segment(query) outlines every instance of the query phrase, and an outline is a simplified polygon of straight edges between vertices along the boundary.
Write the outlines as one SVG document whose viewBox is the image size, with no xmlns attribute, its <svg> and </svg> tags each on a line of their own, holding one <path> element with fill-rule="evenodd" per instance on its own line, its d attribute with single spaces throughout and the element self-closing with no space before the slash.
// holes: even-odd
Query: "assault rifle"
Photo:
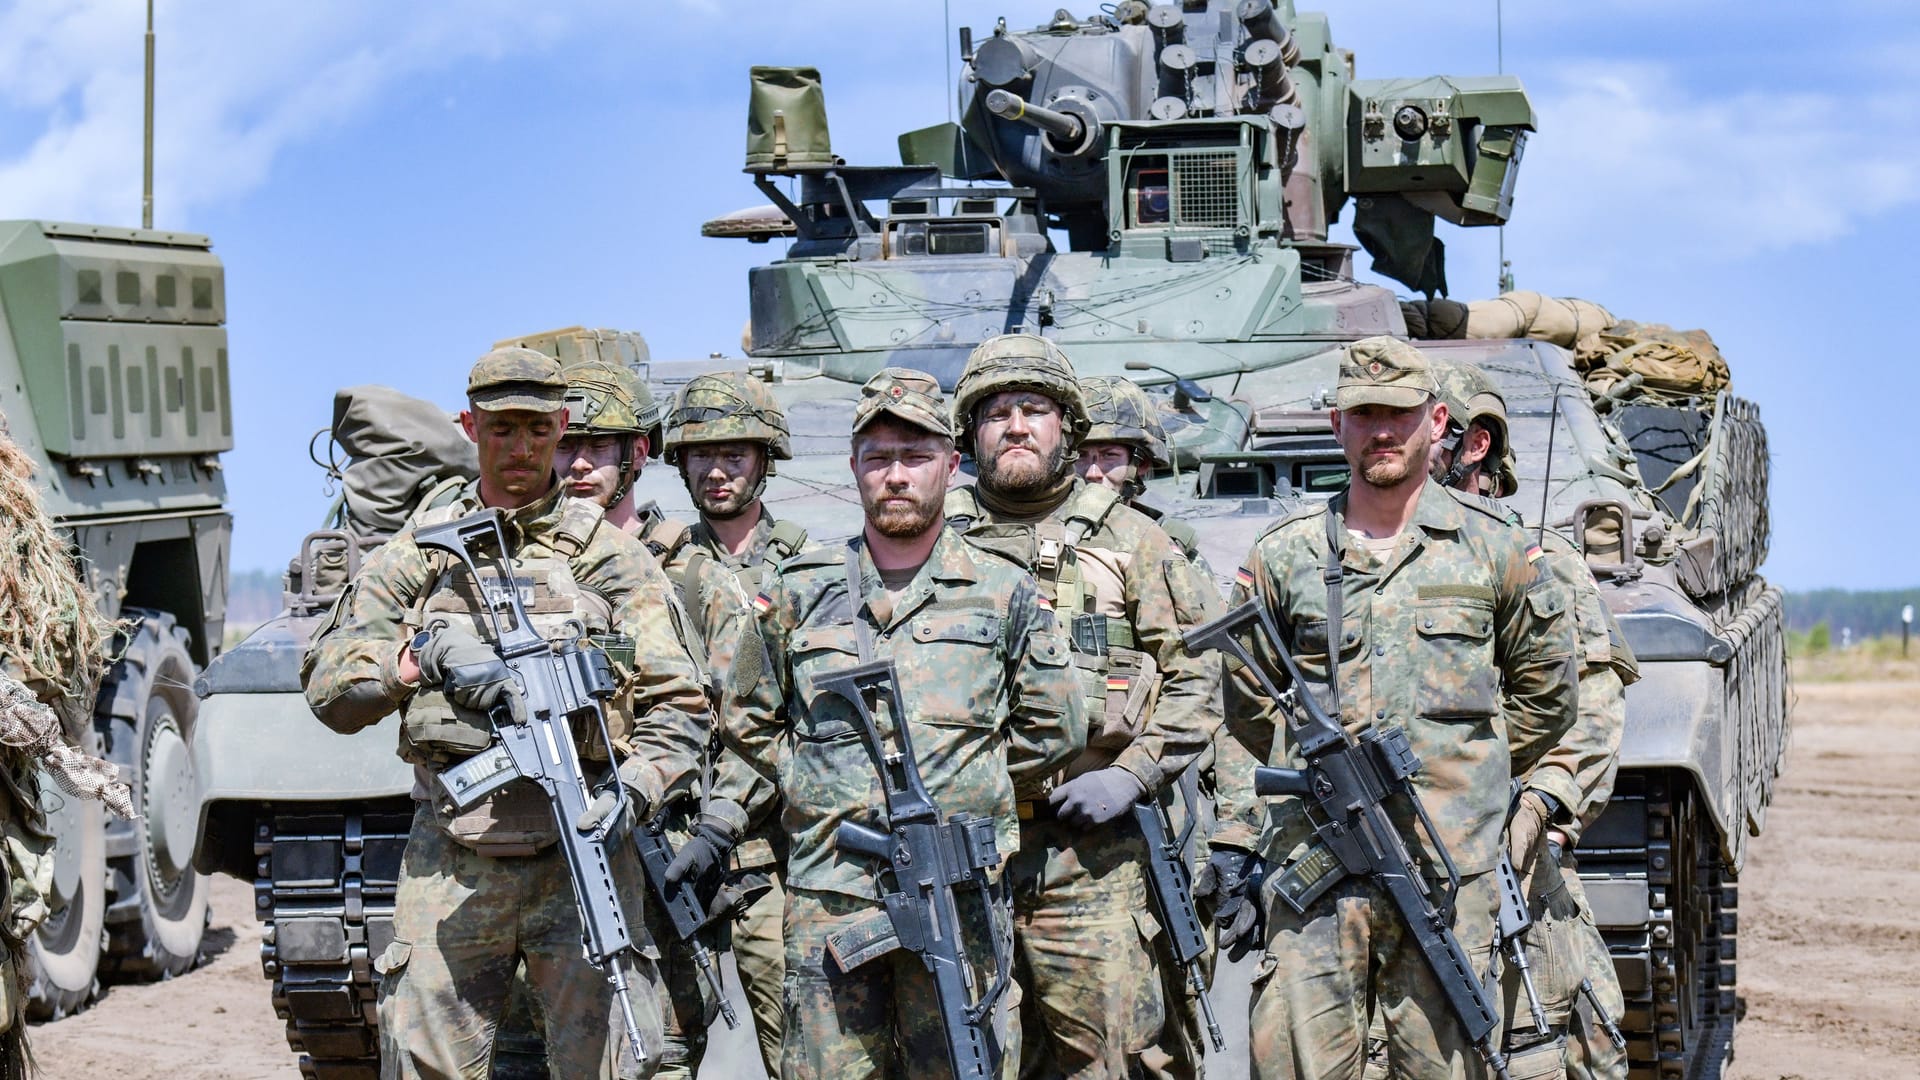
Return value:
<svg viewBox="0 0 1920 1080">
<path fill-rule="evenodd" d="M 919 773 L 892 661 L 877 660 L 816 676 L 814 689 L 841 697 L 853 706 L 876 762 L 886 803 L 885 831 L 850 822 L 841 823 L 836 833 L 837 848 L 875 860 L 892 875 L 894 887 L 882 897 L 899 945 L 918 955 L 934 978 L 954 1080 L 987 1080 L 998 1075 L 1002 1049 L 993 1030 L 991 1012 L 1010 981 L 1010 947 L 990 925 L 995 904 L 986 873 L 1000 862 L 992 817 L 956 813 L 943 823 Z M 976 995 L 977 984 L 966 954 L 956 906 L 957 887 L 970 885 L 978 892 L 988 916 L 996 973 L 985 993 Z M 868 704 L 867 694 L 885 688 L 896 749 L 889 751 Z"/>
<path fill-rule="evenodd" d="M 1186 800 L 1187 826 L 1173 839 L 1166 810 L 1151 792 L 1132 806 L 1132 814 L 1148 850 L 1148 890 L 1169 938 L 1172 954 L 1197 995 L 1215 1052 L 1225 1052 L 1225 1042 L 1210 1000 L 1206 974 L 1200 961 L 1208 946 L 1205 931 L 1193 900 L 1190 869 L 1184 854 L 1195 828 L 1197 808 L 1184 783 L 1181 788 Z"/>
<path fill-rule="evenodd" d="M 439 796 L 457 812 L 465 811 L 515 779 L 537 782 L 550 803 L 581 919 L 585 957 L 605 974 L 618 1001 L 632 1052 L 643 1063 L 645 1055 L 629 992 L 630 972 L 638 955 L 619 882 L 638 880 L 632 849 L 613 834 L 628 818 L 631 804 L 617 776 L 606 787 L 616 798 L 615 808 L 591 830 L 580 832 L 575 823 L 599 793 L 588 780 L 576 752 L 575 720 L 590 721 L 603 746 L 611 748 L 602 704 L 616 689 L 610 662 L 603 651 L 584 643 L 584 627 L 572 641 L 556 645 L 543 638 L 530 624 L 515 581 L 499 510 L 486 509 L 448 523 L 416 529 L 413 540 L 421 549 L 444 551 L 458 558 L 471 573 L 494 632 L 494 647 L 518 684 L 519 696 L 495 707 L 490 715 L 495 741 L 491 747 L 444 770 L 438 777 Z M 498 553 L 500 576 L 490 581 L 480 575 L 475 554 L 488 548 Z M 502 613 L 511 614 L 511 627 L 502 627 Z"/>
<path fill-rule="evenodd" d="M 1221 650 L 1237 658 L 1255 677 L 1271 700 L 1282 703 L 1286 695 L 1237 633 L 1250 629 L 1264 637 L 1299 694 L 1288 724 L 1294 744 L 1307 764 L 1303 769 L 1260 767 L 1255 769 L 1255 792 L 1262 797 L 1289 795 L 1305 799 L 1316 840 L 1314 850 L 1275 880 L 1278 895 L 1301 914 L 1336 884 L 1352 875 L 1365 875 L 1390 898 L 1440 986 L 1447 1003 L 1496 1076 L 1507 1080 L 1506 1058 L 1501 1048 L 1499 1016 L 1452 929 L 1452 901 L 1459 875 L 1411 782 L 1421 766 L 1401 728 L 1368 728 L 1352 739 L 1313 697 L 1264 602 L 1257 595 L 1225 615 L 1184 634 L 1188 651 Z M 1397 799 L 1410 806 L 1444 868 L 1450 884 L 1438 904 L 1388 812 L 1388 802 Z"/>
<path fill-rule="evenodd" d="M 666 913 L 676 936 L 691 948 L 694 960 L 716 995 L 722 1016 L 729 1030 L 738 1028 L 738 1016 L 728 998 L 714 956 L 701 937 L 710 919 L 706 906 L 698 898 L 693 880 L 668 883 L 666 873 L 676 854 L 664 831 L 664 815 L 656 815 L 654 819 L 632 832 L 651 891 Z"/>
</svg>

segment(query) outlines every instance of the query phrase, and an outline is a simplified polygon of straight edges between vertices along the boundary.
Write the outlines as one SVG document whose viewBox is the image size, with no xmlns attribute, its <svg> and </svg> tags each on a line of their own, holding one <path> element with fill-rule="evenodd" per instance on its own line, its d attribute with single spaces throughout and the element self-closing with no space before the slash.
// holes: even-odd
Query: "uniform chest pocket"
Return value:
<svg viewBox="0 0 1920 1080">
<path fill-rule="evenodd" d="M 1492 649 L 1493 605 L 1473 597 L 1420 601 L 1413 609 L 1414 628 L 1418 641 L 1422 694 L 1416 705 L 1419 714 L 1430 719 L 1480 719 L 1493 715 L 1497 708 L 1498 673 Z"/>
<path fill-rule="evenodd" d="M 849 625 L 804 628 L 789 639 L 794 692 L 804 705 L 793 718 L 795 737 L 804 742 L 822 742 L 856 738 L 857 732 L 852 705 L 835 694 L 814 688 L 814 680 L 821 675 L 856 666 L 860 661 L 854 628 Z"/>
<path fill-rule="evenodd" d="M 920 614 L 904 632 L 911 644 L 897 640 L 894 649 L 895 660 L 914 693 L 907 699 L 917 721 L 932 724 L 993 728 L 1000 726 L 1004 711 L 1001 695 L 1004 665 L 997 649 L 1003 632 L 1003 617 L 991 612 Z"/>
<path fill-rule="evenodd" d="M 1293 647 L 1296 661 L 1304 661 L 1305 666 L 1324 672 L 1329 651 L 1328 631 L 1329 625 L 1326 619 L 1303 619 L 1293 626 Z M 1340 657 L 1343 665 L 1358 658 L 1361 647 L 1360 634 L 1350 624 L 1343 629 L 1340 645 Z"/>
</svg>

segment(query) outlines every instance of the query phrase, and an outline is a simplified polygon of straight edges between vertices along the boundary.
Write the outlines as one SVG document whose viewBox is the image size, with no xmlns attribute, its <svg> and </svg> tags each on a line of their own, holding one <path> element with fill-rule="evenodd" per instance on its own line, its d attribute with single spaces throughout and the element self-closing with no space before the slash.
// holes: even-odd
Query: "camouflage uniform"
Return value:
<svg viewBox="0 0 1920 1080">
<path fill-rule="evenodd" d="M 885 803 L 873 760 L 846 702 L 812 689 L 815 676 L 861 662 L 855 620 L 866 624 L 875 658 L 893 659 L 924 783 L 944 817 L 965 812 L 994 818 L 999 852 L 1019 849 L 1014 791 L 1033 788 L 1083 749 L 1086 723 L 1067 642 L 1030 575 L 1013 563 L 963 541 L 957 532 L 941 529 L 928 560 L 896 600 L 888 596 L 860 537 L 839 549 L 818 549 L 787 560 L 755 599 L 769 663 L 751 684 L 737 666 L 726 711 L 729 740 L 758 772 L 778 782 L 791 849 L 787 863 L 785 1012 L 787 1037 L 780 1074 L 790 1080 L 921 1075 L 947 1058 L 932 979 L 915 955 L 895 948 L 874 868 L 868 860 L 839 852 L 833 834 L 841 822 L 872 824 Z M 960 907 L 979 987 L 993 975 L 991 932 L 1006 935 L 1005 911 L 987 912 L 972 893 L 962 893 Z M 905 413 L 926 412 L 945 421 L 936 395 L 909 392 Z M 849 600 L 849 557 L 858 581 L 858 599 Z M 908 417 L 931 430 L 933 419 Z"/>
<path fill-rule="evenodd" d="M 1046 796 L 1057 784 L 1113 766 L 1131 775 L 1141 791 L 1159 797 L 1206 751 L 1217 720 L 1218 660 L 1187 653 L 1180 636 L 1215 613 L 1220 597 L 1161 528 L 1107 487 L 1073 478 L 1052 504 L 1009 512 L 979 486 L 949 492 L 947 517 L 973 534 L 1031 536 L 1029 562 L 1071 634 L 1090 723 L 1087 751 L 1062 771 L 1021 789 L 1022 845 L 1011 864 L 1019 977 L 1022 981 L 1022 1076 L 1129 1076 L 1166 1063 L 1155 1049 L 1170 1018 L 1157 938 L 1163 935 L 1147 893 L 1145 843 L 1127 813 L 1088 830 L 1059 819 Z M 1076 447 L 1090 424 L 1067 360 L 1051 343 L 1029 335 L 1004 335 L 976 349 L 955 391 L 955 420 L 972 437 L 974 405 L 1001 390 L 1034 389 L 1060 403 L 1067 447 Z"/>
<path fill-rule="evenodd" d="M 735 963 L 752 1015 L 763 1066 L 771 1076 L 779 1073 L 784 1020 L 781 1000 L 785 963 L 782 869 L 788 841 L 780 828 L 779 795 L 773 783 L 746 766 L 733 751 L 722 749 L 716 762 L 713 786 L 714 801 L 738 809 L 737 845 L 730 854 L 726 884 L 747 900 L 729 927 Z M 719 373 L 692 379 L 682 391 L 666 431 L 666 457 L 677 464 L 682 447 L 703 442 L 752 441 L 766 447 L 767 475 L 773 475 L 775 461 L 792 459 L 784 415 L 762 381 L 741 373 Z M 775 520 L 761 503 L 748 549 L 736 557 L 702 517 L 689 528 L 684 558 L 690 562 L 710 560 L 733 573 L 747 598 L 757 594 L 763 581 L 781 561 L 813 547 L 798 522 Z M 708 410 L 732 410 L 722 415 L 707 415 Z"/>
<path fill-rule="evenodd" d="M 1488 970 L 1497 900 L 1493 870 L 1502 849 L 1509 774 L 1533 765 L 1574 720 L 1573 627 L 1565 592 L 1552 577 L 1539 572 L 1522 534 L 1471 496 L 1460 496 L 1428 481 L 1393 552 L 1378 559 L 1346 537 L 1340 518 L 1346 496 L 1287 515 L 1257 541 L 1235 591 L 1236 603 L 1253 595 L 1269 607 L 1309 684 L 1301 689 L 1329 702 L 1328 539 L 1338 542 L 1342 608 L 1339 669 L 1341 717 L 1346 724 L 1400 723 L 1423 767 L 1414 782 L 1461 875 L 1453 929 L 1477 970 Z M 1279 897 L 1285 871 L 1305 871 L 1314 835 L 1304 807 L 1296 798 L 1271 800 L 1259 852 L 1272 869 L 1262 890 L 1267 922 L 1266 949 L 1255 977 L 1251 1018 L 1253 1075 L 1260 1077 L 1360 1077 L 1363 1068 L 1369 1001 L 1385 1017 L 1390 1062 L 1398 1073 L 1419 1077 L 1484 1075 L 1483 1065 L 1384 893 L 1366 879 L 1347 878 L 1300 915 Z M 1414 408 L 1435 392 L 1422 355 L 1402 342 L 1373 338 L 1352 347 L 1341 371 L 1339 406 L 1351 409 L 1370 402 Z M 1275 764 L 1300 764 L 1277 709 L 1237 665 L 1227 681 L 1226 720 L 1251 751 Z M 1413 855 L 1438 879 L 1438 857 L 1403 805 L 1389 808 Z M 1503 713 L 1496 693 L 1504 679 L 1510 709 Z"/>
<path fill-rule="evenodd" d="M 1167 516 L 1141 498 L 1153 469 L 1172 467 L 1171 448 L 1153 402 L 1136 383 L 1121 377 L 1086 377 L 1079 380 L 1091 423 L 1083 443 L 1112 442 L 1133 446 L 1135 474 L 1123 485 L 1122 498 L 1161 528 L 1187 559 L 1199 581 L 1208 583 L 1209 619 L 1221 601 L 1215 575 L 1199 549 L 1197 532 L 1188 523 Z M 1221 784 L 1244 790 L 1243 800 L 1251 805 L 1253 760 L 1222 725 L 1215 725 L 1209 747 L 1179 780 L 1179 799 L 1170 787 L 1164 798 L 1175 835 L 1186 829 L 1189 815 L 1197 819 L 1187 849 L 1190 875 L 1196 885 L 1209 859 L 1217 811 L 1233 802 L 1222 803 Z M 1147 1074 L 1174 1080 L 1196 1080 L 1204 1074 L 1206 1036 L 1197 993 L 1173 956 L 1170 933 L 1155 937 L 1155 959 L 1168 1009 L 1155 1047 L 1141 1056 Z M 1208 948 L 1197 960 L 1211 986 L 1218 954 L 1213 947 L 1214 896 L 1196 891 L 1195 908 L 1208 937 Z"/>
<path fill-rule="evenodd" d="M 1607 947 L 1592 918 L 1572 852 L 1582 831 L 1601 814 L 1611 794 L 1625 722 L 1624 688 L 1638 679 L 1638 665 L 1577 546 L 1555 531 L 1541 530 L 1542 565 L 1560 582 L 1572 599 L 1578 637 L 1579 707 L 1576 723 L 1524 778 L 1524 787 L 1548 794 L 1560 809 L 1549 826 L 1565 840 L 1542 843 L 1534 866 L 1515 868 L 1530 885 L 1529 903 L 1535 923 L 1524 938 L 1530 967 L 1551 1028 L 1567 1035 L 1566 1066 L 1569 1077 L 1625 1079 L 1627 1062 L 1590 1009 L 1577 1009 L 1578 983 L 1589 977 L 1608 1014 L 1618 1022 L 1625 1002 Z M 1438 365 L 1442 395 L 1463 432 L 1479 421 L 1495 439 L 1480 475 L 1493 497 L 1508 498 L 1517 488 L 1503 396 L 1485 373 L 1471 364 L 1455 362 Z M 1522 1046 L 1537 1037 L 1517 971 L 1506 965 L 1502 985 L 1510 1046 Z M 1518 525 L 1520 517 L 1502 504 L 1493 504 Z"/>
<path fill-rule="evenodd" d="M 346 589 L 301 665 L 308 700 L 318 717 L 337 732 L 355 733 L 396 709 L 403 715 L 399 753 L 415 767 L 417 808 L 396 899 L 393 941 L 373 964 L 380 975 L 379 1014 L 384 1075 L 485 1077 L 516 966 L 523 960 L 555 1073 L 567 1076 L 603 1075 L 612 1067 L 611 988 L 581 953 L 582 933 L 568 870 L 553 843 L 556 826 L 549 806 L 534 784 L 514 783 L 457 818 L 427 799 L 434 771 L 487 745 L 491 732 L 451 706 L 443 692 L 399 680 L 400 645 L 418 628 L 438 620 L 469 627 L 484 641 L 492 635 L 468 575 L 448 556 L 426 553 L 412 541 L 412 528 L 465 515 L 482 507 L 476 482 L 447 505 L 428 512 L 374 554 Z M 678 632 L 684 619 L 665 579 L 641 545 L 616 529 L 601 527 L 599 506 L 560 497 L 557 488 L 529 505 L 504 512 L 515 572 L 536 628 L 558 635 L 567 619 L 579 619 L 590 633 L 620 633 L 633 641 L 631 712 L 615 709 L 609 725 L 638 760 L 629 782 L 648 806 L 658 806 L 694 779 L 708 712 L 701 672 Z M 479 409 L 489 361 L 536 370 L 495 408 L 549 409 L 534 361 L 495 353 L 478 364 L 469 391 Z M 658 974 L 644 957 L 632 993 L 650 1056 L 657 1060 L 659 1044 Z"/>
</svg>

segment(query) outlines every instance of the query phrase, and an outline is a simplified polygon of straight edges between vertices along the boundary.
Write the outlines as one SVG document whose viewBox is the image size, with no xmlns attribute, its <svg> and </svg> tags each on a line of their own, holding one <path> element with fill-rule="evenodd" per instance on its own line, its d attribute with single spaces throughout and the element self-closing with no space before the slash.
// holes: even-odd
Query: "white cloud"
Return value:
<svg viewBox="0 0 1920 1080">
<path fill-rule="evenodd" d="M 1666 66 L 1570 64 L 1552 82 L 1532 87 L 1542 130 L 1522 165 L 1515 219 L 1530 234 L 1545 233 L 1555 239 L 1634 238 L 1637 257 L 1682 256 L 1730 260 L 1839 240 L 1875 216 L 1920 202 L 1920 156 L 1911 140 L 1897 136 L 1920 101 L 1920 85 L 1873 87 L 1850 85 L 1843 94 L 1804 90 L 1786 80 L 1774 87 L 1709 97 L 1684 89 Z"/>
<path fill-rule="evenodd" d="M 560 40 L 576 24 L 620 8 L 613 1 L 533 6 L 511 0 L 465 0 L 457 4 L 394 4 L 363 0 L 333 0 L 319 4 L 260 3 L 255 0 L 205 0 L 159 6 L 156 183 L 160 225 L 182 227 L 196 206 L 244 193 L 266 179 L 276 154 L 291 142 L 348 119 L 391 83 L 417 72 L 456 63 L 538 51 Z M 144 4 L 134 0 L 20 0 L 0 10 L 0 107 L 37 123 L 37 133 L 16 139 L 0 162 L 0 215 L 132 222 L 139 206 Z"/>
</svg>

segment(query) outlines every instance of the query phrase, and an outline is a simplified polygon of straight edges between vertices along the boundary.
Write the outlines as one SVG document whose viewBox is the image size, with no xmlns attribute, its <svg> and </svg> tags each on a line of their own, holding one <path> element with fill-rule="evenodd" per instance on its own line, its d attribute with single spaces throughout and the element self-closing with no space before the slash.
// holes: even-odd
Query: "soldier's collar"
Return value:
<svg viewBox="0 0 1920 1080">
<path fill-rule="evenodd" d="M 1465 512 L 1463 507 L 1434 480 L 1430 476 L 1423 485 L 1411 523 L 1428 531 L 1458 532 L 1465 525 Z"/>
</svg>

